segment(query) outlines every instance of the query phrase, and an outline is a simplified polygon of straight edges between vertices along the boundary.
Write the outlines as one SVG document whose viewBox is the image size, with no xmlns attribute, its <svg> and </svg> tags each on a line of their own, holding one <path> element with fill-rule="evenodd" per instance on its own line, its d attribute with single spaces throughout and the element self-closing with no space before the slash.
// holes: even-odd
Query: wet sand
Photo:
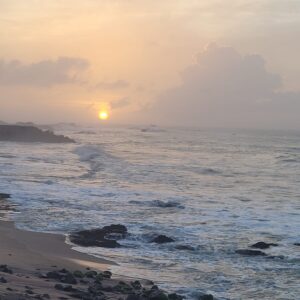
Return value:
<svg viewBox="0 0 300 300">
<path fill-rule="evenodd" d="M 11 274 L 0 271 L 0 277 L 5 279 L 7 283 L 0 282 L 0 299 L 24 299 L 15 295 L 18 293 L 26 295 L 26 290 L 25 286 L 30 286 L 38 294 L 47 294 L 51 295 L 51 299 L 58 299 L 66 294 L 55 290 L 53 282 L 45 281 L 45 278 L 39 278 L 40 274 L 46 273 L 53 270 L 64 268 L 71 271 L 80 270 L 84 270 L 88 267 L 94 270 L 102 271 L 107 269 L 112 262 L 102 259 L 95 258 L 72 250 L 70 245 L 65 244 L 65 237 L 62 235 L 31 232 L 16 229 L 13 222 L 0 221 L 0 265 L 6 264 L 13 274 Z M 12 288 L 12 291 L 7 290 Z"/>
<path fill-rule="evenodd" d="M 119 300 L 182 300 L 181 296 L 174 294 L 168 294 L 158 288 L 153 282 L 146 280 L 137 280 L 132 278 L 118 277 L 112 275 L 108 270 L 108 267 L 116 263 L 103 259 L 94 257 L 72 250 L 71 246 L 65 243 L 65 236 L 56 234 L 32 232 L 22 230 L 15 228 L 14 223 L 10 221 L 0 221 L 0 300 L 55 299 L 61 299 L 106 300 L 110 299 Z M 2 198 L 2 207 L 5 211 L 8 207 Z"/>
</svg>

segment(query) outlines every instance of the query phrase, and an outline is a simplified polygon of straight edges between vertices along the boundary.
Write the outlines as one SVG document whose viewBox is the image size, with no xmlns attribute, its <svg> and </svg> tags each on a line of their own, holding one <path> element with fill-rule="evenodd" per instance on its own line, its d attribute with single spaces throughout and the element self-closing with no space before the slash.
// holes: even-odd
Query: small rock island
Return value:
<svg viewBox="0 0 300 300">
<path fill-rule="evenodd" d="M 11 125 L 0 125 L 0 141 L 21 142 L 31 142 L 54 143 L 75 143 L 74 139 L 61 135 L 56 135 L 50 131 L 44 131 L 38 128 L 33 126 Z"/>
</svg>

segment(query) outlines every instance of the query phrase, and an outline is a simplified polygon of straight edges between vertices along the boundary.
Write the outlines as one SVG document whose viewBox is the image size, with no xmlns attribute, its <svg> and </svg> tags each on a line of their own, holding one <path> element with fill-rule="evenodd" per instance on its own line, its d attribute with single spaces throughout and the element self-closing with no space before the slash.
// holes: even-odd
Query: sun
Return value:
<svg viewBox="0 0 300 300">
<path fill-rule="evenodd" d="M 98 115 L 100 120 L 107 120 L 109 117 L 109 115 L 107 111 L 105 110 L 101 110 L 100 112 L 99 110 L 99 115 Z"/>
<path fill-rule="evenodd" d="M 98 114 L 100 120 L 104 120 L 103 121 L 107 120 L 109 116 L 108 117 L 108 112 L 105 110 L 100 110 L 99 112 L 99 116 Z"/>
</svg>

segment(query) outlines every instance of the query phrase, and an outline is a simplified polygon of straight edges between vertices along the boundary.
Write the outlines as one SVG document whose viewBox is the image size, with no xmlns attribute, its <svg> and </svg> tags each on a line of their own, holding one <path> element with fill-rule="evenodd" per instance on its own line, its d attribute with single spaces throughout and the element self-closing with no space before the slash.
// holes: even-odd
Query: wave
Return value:
<svg viewBox="0 0 300 300">
<path fill-rule="evenodd" d="M 75 154 L 79 156 L 79 160 L 85 162 L 90 161 L 94 159 L 103 155 L 104 153 L 105 152 L 98 148 L 100 147 L 89 145 L 83 145 L 85 146 L 80 146 L 74 149 L 73 152 Z"/>
</svg>

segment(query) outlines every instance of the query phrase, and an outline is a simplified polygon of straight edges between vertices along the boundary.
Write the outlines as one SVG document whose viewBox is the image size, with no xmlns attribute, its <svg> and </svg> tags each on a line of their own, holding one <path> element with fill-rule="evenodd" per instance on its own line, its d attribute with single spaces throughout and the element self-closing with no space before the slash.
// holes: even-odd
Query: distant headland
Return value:
<svg viewBox="0 0 300 300">
<path fill-rule="evenodd" d="M 44 131 L 34 126 L 28 125 L 0 125 L 0 141 L 23 142 L 31 142 L 54 143 L 75 143 L 74 139 L 61 135 L 57 135 L 52 132 L 48 130 Z"/>
</svg>

